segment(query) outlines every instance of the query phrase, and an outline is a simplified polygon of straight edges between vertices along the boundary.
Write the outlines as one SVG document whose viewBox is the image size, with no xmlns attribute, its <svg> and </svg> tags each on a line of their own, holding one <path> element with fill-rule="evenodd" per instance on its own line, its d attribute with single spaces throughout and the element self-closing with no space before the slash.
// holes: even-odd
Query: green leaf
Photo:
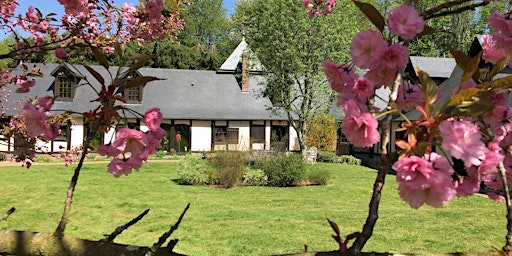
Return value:
<svg viewBox="0 0 512 256">
<path fill-rule="evenodd" d="M 457 108 L 453 110 L 454 115 L 477 116 L 483 114 L 484 112 L 492 110 L 494 106 L 488 98 L 495 93 L 491 91 L 480 91 L 469 101 L 465 101 L 459 104 Z"/>
<path fill-rule="evenodd" d="M 384 30 L 385 24 L 385 20 L 383 16 L 380 13 L 374 6 L 370 4 L 357 1 L 354 0 L 353 2 L 368 18 L 381 32 Z"/>
<path fill-rule="evenodd" d="M 438 88 L 436 84 L 430 77 L 427 73 L 419 69 L 418 74 L 423 92 L 424 93 L 426 102 L 429 103 L 433 104 L 437 100 L 438 94 Z"/>
<path fill-rule="evenodd" d="M 114 45 L 115 52 L 119 57 L 122 61 L 124 57 L 125 48 L 124 50 L 125 46 L 125 45 L 118 42 L 115 42 Z"/>
<path fill-rule="evenodd" d="M 131 79 L 125 81 L 127 81 L 125 85 L 124 86 L 125 89 L 134 87 L 145 84 L 152 81 L 159 80 L 163 80 L 156 77 L 139 77 Z"/>
<path fill-rule="evenodd" d="M 107 69 L 109 68 L 109 65 L 108 60 L 106 56 L 103 52 L 103 51 L 96 47 L 91 47 L 91 49 L 96 59 L 101 65 Z"/>
<path fill-rule="evenodd" d="M 447 46 L 450 52 L 455 59 L 458 66 L 465 70 L 467 63 L 471 62 L 471 58 L 467 55 L 461 51 L 455 49 L 448 45 L 449 46 Z"/>
<path fill-rule="evenodd" d="M 334 222 L 328 219 L 327 219 L 331 227 L 334 231 L 339 238 L 340 236 L 340 231 L 338 225 Z"/>
<path fill-rule="evenodd" d="M 512 75 L 510 75 L 508 76 L 491 81 L 492 82 L 485 83 L 485 85 L 489 85 L 490 88 L 495 89 L 511 89 L 512 87 Z"/>
<path fill-rule="evenodd" d="M 97 81 L 100 82 L 101 85 L 104 85 L 105 82 L 102 76 L 95 70 L 89 66 L 88 65 L 84 65 L 84 66 L 88 71 L 88 72 L 92 74 Z"/>
<path fill-rule="evenodd" d="M 509 55 L 499 60 L 492 68 L 490 72 L 490 76 L 488 77 L 492 78 L 496 75 L 507 66 L 508 62 L 511 60 L 512 56 L 512 55 Z"/>
<path fill-rule="evenodd" d="M 456 106 L 463 103 L 464 102 L 471 101 L 481 90 L 482 89 L 474 88 L 470 88 L 460 91 L 450 99 L 448 106 Z"/>
</svg>

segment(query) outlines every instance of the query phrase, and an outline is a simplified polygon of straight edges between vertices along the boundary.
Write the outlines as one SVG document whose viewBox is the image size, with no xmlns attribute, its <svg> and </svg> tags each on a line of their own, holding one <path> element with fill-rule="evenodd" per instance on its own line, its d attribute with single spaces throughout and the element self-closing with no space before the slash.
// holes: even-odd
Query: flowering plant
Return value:
<svg viewBox="0 0 512 256">
<path fill-rule="evenodd" d="M 449 48 L 463 74 L 457 87 L 452 91 L 448 102 L 440 102 L 442 91 L 425 71 L 419 71 L 419 83 L 407 82 L 404 69 L 409 60 L 409 44 L 413 38 L 436 32 L 424 24 L 425 19 L 440 16 L 444 9 L 467 1 L 452 2 L 433 8 L 421 15 L 414 7 L 415 1 L 410 1 L 388 12 L 384 18 L 371 4 L 353 1 L 377 28 L 359 32 L 354 38 L 350 46 L 351 64 L 338 64 L 325 60 L 322 65 L 333 90 L 338 93 L 338 103 L 346 113 L 340 128 L 352 145 L 359 147 L 369 147 L 381 142 L 381 166 L 370 205 L 369 217 L 360 234 L 350 249 L 351 253 L 358 253 L 371 235 L 377 216 L 381 188 L 390 165 L 396 172 L 399 195 L 415 209 L 425 204 L 440 207 L 450 202 L 453 197 L 471 195 L 479 191 L 481 182 L 492 191 L 487 195 L 492 199 L 506 201 L 508 212 L 508 222 L 512 223 L 512 212 L 509 187 L 512 183 L 512 107 L 507 105 L 508 91 L 512 86 L 512 76 L 495 77 L 501 70 L 512 63 L 512 24 L 511 13 L 494 13 L 487 19 L 494 33 L 483 36 L 483 52 L 471 57 L 460 51 Z M 405 131 L 405 136 L 395 141 L 398 151 L 398 160 L 391 165 L 387 149 L 391 121 L 393 116 L 401 116 L 404 121 L 398 131 Z M 386 109 L 376 109 L 372 104 L 378 96 L 376 90 L 385 86 L 391 91 Z M 313 4 L 303 0 L 305 7 L 310 8 L 309 15 L 325 14 L 326 6 L 335 6 L 323 1 L 317 1 Z M 512 229 L 509 228 L 504 251 L 512 250 Z M 416 120 L 410 120 L 406 114 L 412 108 L 420 114 Z M 485 1 L 469 6 L 474 8 L 488 4 L 493 1 Z M 355 72 L 358 67 L 365 72 L 361 78 Z M 489 68 L 485 69 L 480 63 L 488 63 Z"/>
<path fill-rule="evenodd" d="M 30 6 L 25 14 L 15 14 L 18 4 L 18 0 L 0 0 L 0 29 L 12 34 L 15 41 L 14 48 L 10 52 L 0 54 L 0 59 L 10 58 L 23 60 L 30 55 L 43 56 L 53 52 L 60 61 L 66 61 L 68 49 L 85 48 L 92 52 L 97 60 L 108 73 L 108 77 L 104 77 L 91 66 L 83 66 L 91 76 L 81 75 L 82 84 L 95 92 L 97 97 L 91 100 L 91 106 L 96 108 L 84 113 L 78 113 L 71 110 L 56 110 L 52 108 L 56 97 L 47 96 L 30 100 L 22 105 L 20 114 L 11 119 L 10 125 L 4 128 L 4 135 L 15 138 L 17 143 L 14 158 L 30 167 L 36 151 L 43 150 L 37 143 L 55 139 L 61 132 L 61 128 L 77 115 L 82 116 L 89 126 L 83 145 L 76 149 L 63 152 L 61 156 L 67 165 L 74 161 L 74 153 L 81 153 L 68 189 L 62 216 L 56 230 L 51 234 L 37 234 L 26 232 L 25 239 L 42 239 L 46 241 L 35 246 L 32 251 L 44 251 L 50 255 L 84 254 L 84 249 L 93 255 L 100 254 L 131 255 L 168 255 L 172 253 L 172 246 L 163 250 L 162 245 L 173 230 L 167 233 L 152 247 L 125 248 L 111 243 L 119 233 L 142 218 L 147 211 L 109 235 L 106 239 L 88 244 L 90 248 L 72 245 L 77 241 L 66 239 L 66 246 L 62 246 L 65 228 L 68 222 L 74 192 L 82 166 L 90 145 L 96 134 L 113 130 L 125 111 L 144 119 L 147 129 L 146 131 L 123 128 L 118 131 L 114 140 L 98 148 L 98 153 L 113 157 L 107 171 L 117 177 L 130 174 L 133 169 L 138 170 L 149 155 L 155 153 L 166 133 L 160 126 L 163 117 L 158 108 L 148 109 L 145 114 L 138 113 L 125 106 L 126 101 L 119 90 L 142 85 L 158 79 L 154 77 L 123 78 L 123 72 L 132 72 L 145 65 L 151 57 L 146 55 L 126 56 L 123 44 L 133 40 L 141 44 L 146 40 L 160 40 L 167 37 L 175 38 L 183 25 L 180 15 L 187 0 L 150 0 L 141 2 L 140 6 L 126 3 L 119 7 L 106 0 L 59 0 L 65 11 L 58 21 L 54 13 L 43 15 L 38 8 Z M 28 93 L 32 87 L 37 86 L 33 77 L 43 75 L 37 65 L 30 68 L 25 64 L 21 64 L 14 70 L 0 70 L 0 88 L 10 84 L 17 84 L 16 93 Z M 8 238 L 11 233 L 0 232 L 0 248 L 16 248 L 5 244 L 18 243 Z M 118 55 L 121 63 L 116 71 L 108 64 L 108 57 L 111 53 Z M 2 88 L 2 100 L 7 100 L 11 92 Z M 30 35 L 25 38 L 15 30 L 21 30 Z M 1 253 L 16 254 L 17 249 Z M 0 219 L 4 219 L 15 210 L 11 210 Z M 99 87 L 93 87 L 92 78 Z M 5 110 L 4 104 L 0 104 L 0 109 Z M 73 67 L 73 62 L 65 65 Z"/>
</svg>

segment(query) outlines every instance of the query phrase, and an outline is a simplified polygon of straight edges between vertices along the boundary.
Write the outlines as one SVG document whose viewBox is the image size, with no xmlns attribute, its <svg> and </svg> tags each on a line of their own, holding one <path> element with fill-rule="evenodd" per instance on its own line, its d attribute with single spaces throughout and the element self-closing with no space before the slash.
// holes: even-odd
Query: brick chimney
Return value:
<svg viewBox="0 0 512 256">
<path fill-rule="evenodd" d="M 249 53 L 248 51 L 244 51 L 242 55 L 242 89 L 241 87 L 242 92 L 248 92 L 249 90 L 249 57 L 250 59 Z"/>
</svg>

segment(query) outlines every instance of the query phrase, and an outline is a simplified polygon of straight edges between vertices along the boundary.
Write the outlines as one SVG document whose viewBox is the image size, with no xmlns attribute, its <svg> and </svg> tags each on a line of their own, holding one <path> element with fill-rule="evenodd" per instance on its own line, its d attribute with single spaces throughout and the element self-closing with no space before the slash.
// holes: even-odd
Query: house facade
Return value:
<svg viewBox="0 0 512 256">
<path fill-rule="evenodd" d="M 247 48 L 247 44 L 243 40 L 218 71 L 181 70 L 150 68 L 142 68 L 128 73 L 121 70 L 123 78 L 132 79 L 143 76 L 151 76 L 161 79 L 136 87 L 124 89 L 120 87 L 117 91 L 128 101 L 123 105 L 134 111 L 121 113 L 122 119 L 108 132 L 99 134 L 93 141 L 93 149 L 98 146 L 113 141 L 115 137 L 115 130 L 121 127 L 139 128 L 143 131 L 147 129 L 142 118 L 132 113 L 144 113 L 148 108 L 159 107 L 163 115 L 163 121 L 161 127 L 167 131 L 167 135 L 162 142 L 162 149 L 167 151 L 188 152 L 227 150 L 271 150 L 275 149 L 292 150 L 299 150 L 296 133 L 289 123 L 285 114 L 271 111 L 272 104 L 269 99 L 261 96 L 263 89 L 260 65 Z M 36 86 L 27 94 L 14 94 L 16 86 L 11 84 L 7 89 L 13 92 L 4 107 L 5 114 L 1 121 L 6 124 L 12 116 L 19 114 L 21 106 L 15 102 L 24 102 L 29 98 L 42 97 L 48 95 L 57 97 L 51 111 L 58 112 L 71 110 L 77 113 L 86 112 L 98 106 L 90 102 L 96 95 L 92 87 L 100 89 L 100 85 L 84 66 L 64 64 L 37 64 L 45 76 L 36 78 Z M 39 142 L 42 151 L 53 152 L 63 151 L 81 146 L 89 128 L 88 124 L 81 115 L 73 115 L 73 121 L 62 127 L 59 137 L 50 142 Z M 12 138 L 1 138 L 0 152 L 14 152 L 17 142 Z M 117 71 L 118 67 L 112 67 L 107 70 L 101 66 L 90 66 L 107 81 Z M 25 64 L 30 67 L 35 64 Z"/>
</svg>

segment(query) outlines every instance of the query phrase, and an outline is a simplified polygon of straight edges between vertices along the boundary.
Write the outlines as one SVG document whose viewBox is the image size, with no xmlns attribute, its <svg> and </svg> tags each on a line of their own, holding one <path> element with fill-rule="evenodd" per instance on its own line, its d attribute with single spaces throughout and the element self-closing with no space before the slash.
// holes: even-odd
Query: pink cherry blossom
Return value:
<svg viewBox="0 0 512 256">
<path fill-rule="evenodd" d="M 460 177 L 460 179 L 459 180 L 455 182 L 456 192 L 457 190 L 457 196 L 469 196 L 479 191 L 481 179 L 478 171 L 478 167 L 473 166 L 469 168 L 467 168 L 467 176 Z"/>
<path fill-rule="evenodd" d="M 397 72 L 397 70 L 395 69 L 390 69 L 386 67 L 383 63 L 378 63 L 380 64 L 376 64 L 373 68 L 366 72 L 367 73 L 363 76 L 372 81 L 376 88 L 381 88 L 379 87 L 391 85 L 395 81 Z"/>
<path fill-rule="evenodd" d="M 161 127 L 160 126 L 160 125 L 162 121 L 162 113 L 161 113 L 159 108 L 152 108 L 148 110 L 147 110 L 144 116 L 144 121 L 149 130 L 154 131 Z"/>
<path fill-rule="evenodd" d="M 357 95 L 363 97 L 369 97 L 373 95 L 375 91 L 375 88 L 372 82 L 369 80 L 363 77 L 356 79 L 356 82 L 353 87 L 354 90 Z"/>
<path fill-rule="evenodd" d="M 502 33 L 506 35 L 510 35 L 512 31 L 512 20 L 511 20 L 509 15 L 507 15 L 503 14 L 498 11 L 496 11 L 488 17 L 488 22 L 491 27 L 495 29 L 495 31 Z"/>
<path fill-rule="evenodd" d="M 409 61 L 409 48 L 403 45 L 396 43 L 388 47 L 384 53 L 382 59 L 383 57 L 382 62 L 386 68 L 393 70 L 393 69 L 397 70 L 406 66 Z"/>
<path fill-rule="evenodd" d="M 403 5 L 388 12 L 388 26 L 391 33 L 400 37 L 405 40 L 409 40 L 413 38 L 424 30 L 424 20 L 416 9 L 410 5 Z"/>
<path fill-rule="evenodd" d="M 421 85 L 415 84 L 411 84 L 407 82 L 403 82 L 405 83 L 400 84 L 396 101 L 397 110 L 402 111 L 408 111 L 413 109 L 417 106 L 425 106 L 426 101 L 422 90 Z"/>
<path fill-rule="evenodd" d="M 326 60 L 321 63 L 323 65 L 324 71 L 333 90 L 339 93 L 345 93 L 351 90 L 355 82 L 358 78 L 358 76 L 355 72 L 355 68 L 350 66 L 346 64 L 336 64 Z"/>
<path fill-rule="evenodd" d="M 144 148 L 147 144 L 147 141 L 144 133 L 140 131 L 125 127 L 118 130 L 116 134 L 116 138 L 112 144 L 112 147 L 122 152 L 129 152 L 132 154 L 138 154 L 142 152 Z"/>
<path fill-rule="evenodd" d="M 412 208 L 417 209 L 425 203 L 434 207 L 440 207 L 448 203 L 456 193 L 456 191 L 451 181 L 451 175 L 454 173 L 447 159 L 435 153 L 426 154 L 424 158 L 416 156 L 405 157 L 394 163 L 392 167 L 397 173 L 396 178 L 399 183 L 399 193 L 403 200 L 409 203 Z"/>
<path fill-rule="evenodd" d="M 112 174 L 117 178 L 124 174 L 124 175 L 128 175 L 132 172 L 132 168 L 137 170 L 141 167 L 142 163 L 142 160 L 141 160 L 136 157 L 131 157 L 127 159 L 123 159 L 115 158 L 108 164 L 108 172 Z"/>
<path fill-rule="evenodd" d="M 495 64 L 496 62 L 505 57 L 505 53 L 504 49 L 496 47 L 496 43 L 491 35 L 486 34 L 482 36 L 482 45 L 484 52 L 483 50 L 482 58 L 488 62 Z"/>
<path fill-rule="evenodd" d="M 26 123 L 30 124 L 31 125 L 27 125 L 27 132 L 31 137 L 35 137 L 46 132 L 47 128 L 45 124 L 45 116 L 37 107 L 32 104 L 27 102 L 24 106 L 22 110 L 21 115 L 24 119 Z"/>
<path fill-rule="evenodd" d="M 452 156 L 463 161 L 467 167 L 474 165 L 475 166 L 479 166 L 485 157 L 486 148 L 484 143 L 481 140 L 481 136 L 479 126 L 468 120 L 462 119 L 449 118 L 449 119 L 442 121 L 439 126 L 439 130 L 443 136 L 442 147 L 450 152 Z"/>
<path fill-rule="evenodd" d="M 380 134 L 378 130 L 378 122 L 373 115 L 367 112 L 361 112 L 360 108 L 354 100 L 349 100 L 343 107 L 345 114 L 345 116 L 341 124 L 341 129 L 343 133 L 347 138 L 350 143 L 357 147 L 368 147 L 372 146 L 380 140 Z"/>
<path fill-rule="evenodd" d="M 372 68 L 376 66 L 380 62 L 383 55 L 388 46 L 387 42 L 383 39 L 381 34 L 379 32 L 372 30 L 367 30 L 358 33 L 354 38 L 350 46 L 350 55 L 354 63 L 359 67 L 364 69 L 368 68 Z"/>
</svg>

